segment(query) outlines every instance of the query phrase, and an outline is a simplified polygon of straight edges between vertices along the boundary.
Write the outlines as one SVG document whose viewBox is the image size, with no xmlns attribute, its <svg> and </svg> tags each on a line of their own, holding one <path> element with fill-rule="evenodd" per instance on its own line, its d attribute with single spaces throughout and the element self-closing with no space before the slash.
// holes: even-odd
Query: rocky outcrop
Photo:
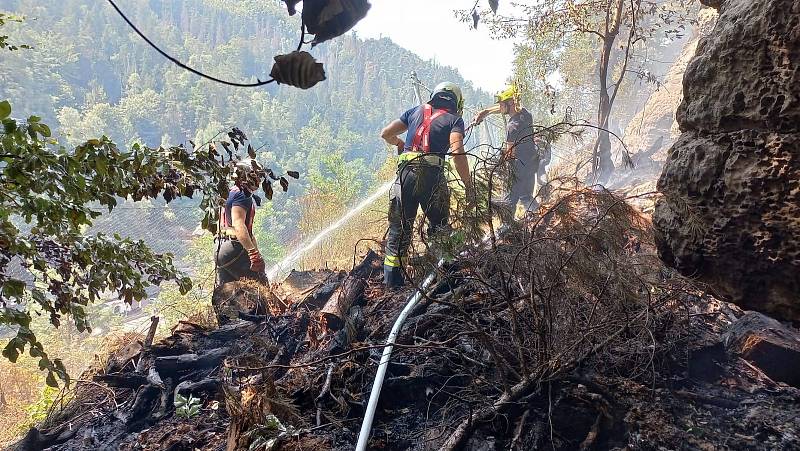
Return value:
<svg viewBox="0 0 800 451">
<path fill-rule="evenodd" d="M 684 98 L 677 112 L 677 118 L 682 134 L 670 151 L 658 185 L 663 197 L 658 203 L 653 217 L 660 256 L 668 265 L 708 283 L 717 293 L 748 309 L 763 311 L 784 319 L 800 321 L 800 0 L 724 0 L 719 7 L 720 14 L 713 32 L 699 44 L 695 58 L 688 66 L 684 80 Z"/>
<path fill-rule="evenodd" d="M 666 151 L 674 142 L 679 134 L 678 127 L 675 120 L 675 112 L 681 101 L 683 93 L 682 82 L 688 65 L 695 55 L 699 41 L 710 33 L 718 15 L 715 9 L 705 8 L 698 12 L 697 25 L 692 28 L 691 37 L 680 52 L 659 86 L 649 97 L 644 106 L 633 116 L 625 130 L 624 139 L 630 151 L 637 170 L 641 168 L 655 163 L 659 170 L 666 157 Z"/>
</svg>

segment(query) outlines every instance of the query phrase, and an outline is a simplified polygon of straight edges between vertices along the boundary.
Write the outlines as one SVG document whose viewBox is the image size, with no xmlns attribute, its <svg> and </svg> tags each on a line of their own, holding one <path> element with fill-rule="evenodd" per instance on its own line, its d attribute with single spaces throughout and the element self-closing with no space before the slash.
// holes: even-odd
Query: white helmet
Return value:
<svg viewBox="0 0 800 451">
<path fill-rule="evenodd" d="M 261 183 L 263 176 L 263 167 L 255 160 L 250 158 L 246 158 L 236 162 L 234 166 L 233 178 L 237 183 L 245 183 L 252 188 L 257 188 Z"/>
<path fill-rule="evenodd" d="M 455 101 L 457 109 L 457 113 L 461 115 L 463 111 L 464 101 L 461 89 L 454 83 L 450 82 L 442 82 L 435 87 L 431 95 L 431 99 L 438 98 Z"/>
</svg>

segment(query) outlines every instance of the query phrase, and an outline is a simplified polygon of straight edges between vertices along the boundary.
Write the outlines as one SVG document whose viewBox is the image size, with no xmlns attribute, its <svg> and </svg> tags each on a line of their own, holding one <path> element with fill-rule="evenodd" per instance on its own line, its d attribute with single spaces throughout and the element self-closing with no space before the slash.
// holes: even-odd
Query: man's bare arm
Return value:
<svg viewBox="0 0 800 451">
<path fill-rule="evenodd" d="M 246 250 L 250 251 L 257 248 L 256 244 L 252 238 L 247 228 L 246 221 L 246 216 L 247 212 L 244 207 L 236 206 L 231 207 L 232 225 L 235 232 L 237 240 L 239 241 Z"/>
<path fill-rule="evenodd" d="M 462 133 L 450 133 L 450 149 L 453 156 L 453 160 L 458 174 L 464 184 L 467 191 L 472 190 L 472 181 L 470 175 L 469 167 L 465 152 Z"/>
<path fill-rule="evenodd" d="M 405 132 L 407 128 L 406 124 L 399 120 L 394 120 L 383 129 L 381 133 L 381 138 L 389 144 L 398 148 L 398 153 L 402 152 L 405 144 L 403 140 L 398 135 Z"/>
<path fill-rule="evenodd" d="M 501 111 L 500 105 L 497 104 L 482 110 L 477 114 L 473 120 L 471 125 L 478 125 L 488 116 L 494 114 L 499 114 Z"/>
</svg>

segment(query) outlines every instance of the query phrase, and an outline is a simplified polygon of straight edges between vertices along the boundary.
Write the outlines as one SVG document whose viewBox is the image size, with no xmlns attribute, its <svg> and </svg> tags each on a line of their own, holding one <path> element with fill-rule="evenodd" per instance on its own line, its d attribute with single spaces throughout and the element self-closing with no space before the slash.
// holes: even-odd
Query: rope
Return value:
<svg viewBox="0 0 800 451">
<path fill-rule="evenodd" d="M 111 5 L 124 20 L 143 40 L 164 57 L 180 67 L 194 74 L 206 79 L 229 86 L 240 87 L 255 87 L 265 85 L 275 81 L 273 78 L 265 81 L 258 80 L 252 83 L 245 83 L 233 82 L 221 79 L 215 77 L 188 66 L 174 57 L 168 54 L 151 41 L 148 37 L 144 35 L 120 9 L 113 0 L 107 0 Z"/>
</svg>

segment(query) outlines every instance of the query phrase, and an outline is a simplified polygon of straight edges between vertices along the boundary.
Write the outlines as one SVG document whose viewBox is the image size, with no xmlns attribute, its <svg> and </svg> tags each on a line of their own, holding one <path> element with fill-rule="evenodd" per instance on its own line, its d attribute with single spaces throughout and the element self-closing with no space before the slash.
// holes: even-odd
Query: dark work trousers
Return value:
<svg viewBox="0 0 800 451">
<path fill-rule="evenodd" d="M 532 158 L 527 161 L 517 159 L 510 161 L 510 172 L 509 176 L 510 186 L 508 191 L 501 201 L 501 210 L 500 215 L 504 222 L 508 223 L 512 221 L 518 204 L 521 203 L 526 212 L 535 210 L 537 206 L 534 197 L 533 191 L 535 186 L 539 163 L 538 158 Z"/>
<path fill-rule="evenodd" d="M 222 285 L 228 282 L 235 281 L 244 277 L 254 279 L 259 279 L 264 276 L 255 272 L 250 269 L 250 260 L 247 252 L 239 241 L 226 238 L 222 238 L 222 242 L 217 242 L 219 249 L 216 255 L 217 277 L 217 284 Z"/>
<path fill-rule="evenodd" d="M 391 287 L 403 285 L 402 264 L 411 242 L 414 222 L 420 205 L 429 224 L 428 235 L 447 231 L 448 227 L 450 197 L 445 173 L 442 167 L 413 163 L 404 165 L 398 170 L 398 174 L 390 195 L 390 204 L 388 216 L 389 227 L 386 245 L 386 257 L 384 263 L 385 283 Z"/>
</svg>

